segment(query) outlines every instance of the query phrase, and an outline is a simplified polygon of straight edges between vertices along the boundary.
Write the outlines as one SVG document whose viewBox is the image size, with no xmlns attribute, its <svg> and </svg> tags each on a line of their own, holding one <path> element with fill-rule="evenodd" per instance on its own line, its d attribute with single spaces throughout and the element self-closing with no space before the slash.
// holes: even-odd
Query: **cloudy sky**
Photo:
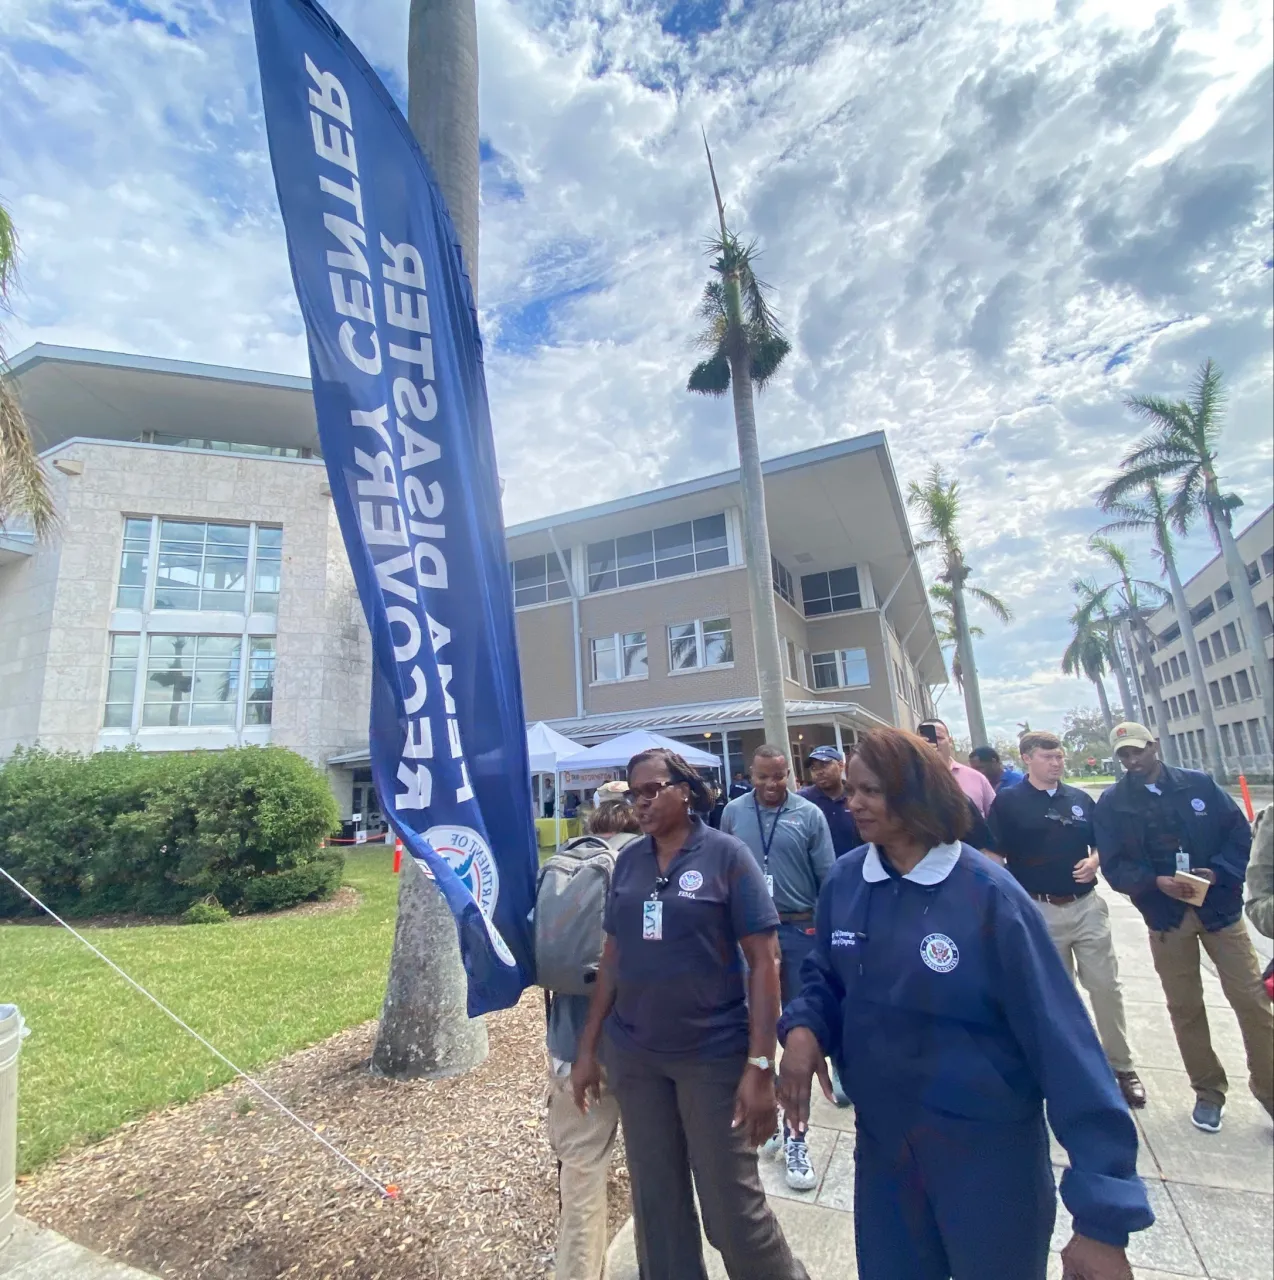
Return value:
<svg viewBox="0 0 1274 1280">
<path fill-rule="evenodd" d="M 1111 0 L 768 0 L 478 0 L 483 170 L 481 293 L 488 377 L 510 522 L 721 469 L 736 461 L 729 406 L 684 393 L 712 210 L 699 129 L 711 136 L 732 223 L 763 244 L 762 268 L 795 344 L 792 356 L 758 407 L 765 456 L 885 428 L 903 484 L 937 460 L 962 478 L 966 551 L 979 579 L 1014 607 L 1011 627 L 985 619 L 979 661 L 992 731 L 1028 717 L 1039 726 L 1093 693 L 1058 671 L 1071 576 L 1097 568 L 1084 543 L 1099 521 L 1090 499 L 1139 430 L 1120 402 L 1138 389 L 1180 394 L 1205 355 L 1221 363 L 1233 391 L 1222 460 L 1226 481 L 1246 499 L 1243 524 L 1271 502 L 1272 118 L 1271 18 L 1266 0 Z M 6 0 L 0 7 L 0 193 L 22 229 L 24 287 L 9 347 L 46 341 L 299 373 L 308 371 L 265 145 L 248 0 Z M 408 0 L 336 0 L 331 9 L 402 100 Z M 1212 554 L 1201 530 L 1181 548 L 1189 572 Z M 953 690 L 940 704 L 954 725 L 964 719 Z"/>
</svg>

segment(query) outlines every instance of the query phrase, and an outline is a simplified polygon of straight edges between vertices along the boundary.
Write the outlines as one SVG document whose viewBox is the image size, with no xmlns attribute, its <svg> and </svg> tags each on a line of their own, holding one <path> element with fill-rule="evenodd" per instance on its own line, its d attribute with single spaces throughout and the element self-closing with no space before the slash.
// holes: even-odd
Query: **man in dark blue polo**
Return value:
<svg viewBox="0 0 1274 1280">
<path fill-rule="evenodd" d="M 1110 747 L 1127 773 L 1101 796 L 1095 809 L 1094 832 L 1103 874 L 1114 889 L 1129 896 L 1146 921 L 1152 958 L 1165 995 L 1179 1049 L 1196 1098 L 1191 1122 L 1208 1133 L 1220 1131 L 1228 1080 L 1211 1044 L 1200 974 L 1200 944 L 1215 966 L 1222 989 L 1238 1020 L 1246 1052 L 1251 1092 L 1274 1117 L 1274 1019 L 1252 943 L 1242 922 L 1242 893 L 1250 851 L 1251 829 L 1232 798 L 1203 772 L 1166 766 L 1160 761 L 1157 740 L 1145 726 L 1125 721 L 1112 730 Z M 1190 902 L 1199 878 L 1207 882 L 1205 898 Z M 1195 880 L 1180 879 L 1179 872 L 1189 873 Z"/>
<path fill-rule="evenodd" d="M 844 775 L 845 758 L 842 752 L 833 746 L 819 746 L 810 752 L 806 763 L 813 783 L 799 791 L 799 795 L 815 804 L 822 811 L 830 830 L 834 852 L 837 858 L 858 847 L 863 843 L 854 820 L 848 809 L 848 793 Z"/>
</svg>

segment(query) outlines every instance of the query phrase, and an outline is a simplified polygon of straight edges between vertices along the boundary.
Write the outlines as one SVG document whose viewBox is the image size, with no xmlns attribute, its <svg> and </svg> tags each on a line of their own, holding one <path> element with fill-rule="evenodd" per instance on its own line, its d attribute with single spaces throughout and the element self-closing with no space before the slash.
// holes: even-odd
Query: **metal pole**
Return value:
<svg viewBox="0 0 1274 1280">
<path fill-rule="evenodd" d="M 580 603 L 572 568 L 568 567 L 557 540 L 555 530 L 549 527 L 548 534 L 561 571 L 567 583 L 571 598 L 575 688 L 576 700 L 576 717 L 581 718 L 585 715 L 582 670 L 581 638 L 580 631 Z"/>
</svg>

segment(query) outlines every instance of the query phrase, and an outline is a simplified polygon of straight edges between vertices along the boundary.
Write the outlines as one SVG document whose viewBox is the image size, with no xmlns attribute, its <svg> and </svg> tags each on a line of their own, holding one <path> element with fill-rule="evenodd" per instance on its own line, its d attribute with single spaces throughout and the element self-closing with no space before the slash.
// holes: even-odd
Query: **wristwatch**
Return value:
<svg viewBox="0 0 1274 1280">
<path fill-rule="evenodd" d="M 771 1071 L 775 1069 L 776 1064 L 768 1057 L 761 1056 L 759 1057 L 749 1057 L 747 1060 L 748 1065 L 756 1067 L 764 1071 Z"/>
</svg>

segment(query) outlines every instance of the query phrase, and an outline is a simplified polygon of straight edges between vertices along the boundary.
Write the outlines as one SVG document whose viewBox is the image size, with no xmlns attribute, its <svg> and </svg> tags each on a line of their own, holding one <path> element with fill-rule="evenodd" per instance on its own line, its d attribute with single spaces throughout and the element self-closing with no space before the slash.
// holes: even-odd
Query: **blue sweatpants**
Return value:
<svg viewBox="0 0 1274 1280">
<path fill-rule="evenodd" d="M 897 1138 L 879 1139 L 867 1131 L 858 1117 L 855 1180 L 855 1227 L 860 1280 L 1045 1280 L 1049 1245 L 1055 1217 L 1055 1192 L 1043 1119 L 1021 1124 L 991 1124 L 943 1116 L 911 1128 Z"/>
</svg>

